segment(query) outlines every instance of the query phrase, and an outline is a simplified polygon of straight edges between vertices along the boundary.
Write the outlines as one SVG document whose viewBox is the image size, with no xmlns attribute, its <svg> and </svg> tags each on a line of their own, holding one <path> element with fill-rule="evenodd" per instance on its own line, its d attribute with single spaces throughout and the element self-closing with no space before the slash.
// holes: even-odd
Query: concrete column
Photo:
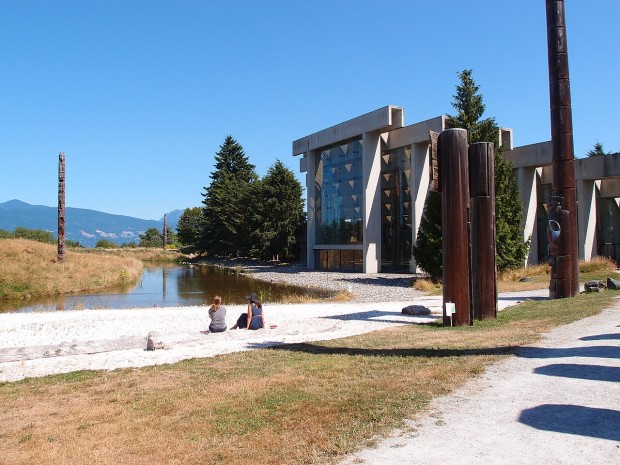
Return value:
<svg viewBox="0 0 620 465">
<path fill-rule="evenodd" d="M 363 243 L 364 273 L 378 273 L 381 260 L 381 224 L 380 181 L 380 171 L 381 165 L 380 160 L 381 152 L 380 135 L 377 133 L 364 133 L 362 138 L 363 154 L 363 173 L 364 217 L 364 238 Z"/>
<path fill-rule="evenodd" d="M 412 149 L 411 171 L 412 207 L 412 244 L 416 243 L 418 230 L 420 226 L 430 181 L 430 174 L 429 170 L 430 160 L 430 146 L 428 142 L 413 144 Z M 417 272 L 417 264 L 413 258 L 413 270 Z"/>
<path fill-rule="evenodd" d="M 590 260 L 597 252 L 597 245 L 595 240 L 596 224 L 596 191 L 595 186 L 596 182 L 593 180 L 577 180 L 578 212 L 578 234 L 579 238 L 578 245 L 578 258 L 584 260 Z"/>
<path fill-rule="evenodd" d="M 307 168 L 306 177 L 307 199 L 307 269 L 316 269 L 314 248 L 316 240 L 315 230 L 316 232 L 317 212 L 315 199 L 316 189 L 315 181 L 318 161 L 316 157 L 320 157 L 320 152 L 312 150 L 307 152 Z"/>
<path fill-rule="evenodd" d="M 516 177 L 518 184 L 523 210 L 524 223 L 523 234 L 524 240 L 531 239 L 529 254 L 525 265 L 534 265 L 539 262 L 538 251 L 538 245 L 536 217 L 537 203 L 536 174 L 536 167 L 521 167 L 516 169 Z"/>
</svg>

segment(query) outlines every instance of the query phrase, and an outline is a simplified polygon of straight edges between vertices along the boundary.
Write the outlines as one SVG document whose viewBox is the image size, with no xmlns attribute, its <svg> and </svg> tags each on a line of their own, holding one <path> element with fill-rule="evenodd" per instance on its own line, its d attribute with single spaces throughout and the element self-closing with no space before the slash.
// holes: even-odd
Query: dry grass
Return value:
<svg viewBox="0 0 620 465">
<path fill-rule="evenodd" d="M 82 253 L 68 250 L 63 264 L 57 262 L 57 247 L 53 245 L 30 241 L 23 239 L 0 239 L 0 246 L 0 299 L 25 299 L 37 296 L 45 296 L 125 286 L 136 282 L 143 270 L 142 262 L 132 257 Z"/>
<path fill-rule="evenodd" d="M 412 287 L 416 290 L 430 294 L 441 293 L 442 285 L 438 283 L 432 281 L 428 279 L 416 279 L 413 283 Z"/>
<path fill-rule="evenodd" d="M 550 276 L 550 265 L 546 264 L 539 264 L 539 265 L 513 270 L 508 270 L 498 275 L 498 288 L 500 292 L 505 292 L 546 288 L 549 286 Z M 597 257 L 588 261 L 580 260 L 579 265 L 580 281 L 583 282 L 591 280 L 604 280 L 608 277 L 616 275 L 617 266 L 614 261 L 605 257 Z"/>
<path fill-rule="evenodd" d="M 176 262 L 188 258 L 187 256 L 175 250 L 168 250 L 164 252 L 161 248 L 129 247 L 125 247 L 119 248 L 104 249 L 100 248 L 88 249 L 81 249 L 81 253 L 111 255 L 122 257 L 132 257 L 142 261 L 153 262 Z"/>
<path fill-rule="evenodd" d="M 410 325 L 339 340 L 291 345 L 193 360 L 167 366 L 99 372 L 83 372 L 0 384 L 0 447 L 3 464 L 152 464 L 308 464 L 329 463 L 346 453 L 369 445 L 377 437 L 424 409 L 432 397 L 447 393 L 483 371 L 487 365 L 509 355 L 516 346 L 530 343 L 551 327 L 594 314 L 611 302 L 615 295 L 610 292 L 555 301 L 531 302 L 501 312 L 498 319 L 467 328 Z"/>
<path fill-rule="evenodd" d="M 283 303 L 292 304 L 319 303 L 323 303 L 327 301 L 334 302 L 350 302 L 353 298 L 353 294 L 347 291 L 341 290 L 332 294 L 326 298 L 320 295 L 322 293 L 318 291 L 317 295 L 292 293 L 283 295 L 279 301 Z M 323 291 L 322 294 L 329 293 L 329 291 Z"/>
</svg>

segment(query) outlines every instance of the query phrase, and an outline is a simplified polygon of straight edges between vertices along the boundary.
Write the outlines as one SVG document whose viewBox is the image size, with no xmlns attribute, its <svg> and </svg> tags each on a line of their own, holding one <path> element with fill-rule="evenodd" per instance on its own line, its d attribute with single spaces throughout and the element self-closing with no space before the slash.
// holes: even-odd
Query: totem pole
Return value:
<svg viewBox="0 0 620 465">
<path fill-rule="evenodd" d="M 551 276 L 548 296 L 553 299 L 576 296 L 579 291 L 578 266 L 578 246 L 576 189 L 574 159 L 572 117 L 569 72 L 564 7 L 564 0 L 546 0 L 547 34 L 550 100 L 553 181 L 552 192 L 548 202 L 548 222 L 549 258 L 551 266 Z"/>
<path fill-rule="evenodd" d="M 468 152 L 467 131 L 463 129 L 448 129 L 439 134 L 438 141 L 438 148 L 439 188 L 442 198 L 442 249 L 443 271 L 443 299 L 444 303 L 443 316 L 444 325 L 450 325 L 467 326 L 472 324 L 470 284 L 469 216 L 470 199 L 469 188 Z"/>
<path fill-rule="evenodd" d="M 167 216 L 168 215 L 164 214 L 163 227 L 163 236 L 162 234 L 163 240 L 163 251 L 166 252 L 167 248 Z"/>
<path fill-rule="evenodd" d="M 65 256 L 65 156 L 63 152 L 60 152 L 59 157 L 58 180 L 58 245 L 57 258 L 59 263 L 63 263 Z"/>
</svg>

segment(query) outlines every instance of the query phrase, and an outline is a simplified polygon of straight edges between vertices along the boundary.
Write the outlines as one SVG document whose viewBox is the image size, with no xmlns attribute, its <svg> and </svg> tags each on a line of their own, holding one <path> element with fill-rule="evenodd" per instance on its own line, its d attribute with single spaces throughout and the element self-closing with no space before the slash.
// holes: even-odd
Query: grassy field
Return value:
<svg viewBox="0 0 620 465">
<path fill-rule="evenodd" d="M 0 239 L 0 299 L 26 299 L 38 296 L 45 296 L 126 286 L 135 283 L 142 274 L 143 266 L 142 261 L 130 255 L 93 254 L 68 249 L 63 264 L 57 262 L 57 247 L 53 245 L 21 239 Z"/>
<path fill-rule="evenodd" d="M 186 361 L 177 364 L 138 369 L 80 372 L 0 384 L 0 447 L 3 463 L 10 464 L 195 464 L 309 464 L 330 463 L 348 452 L 372 445 L 375 438 L 421 412 L 433 397 L 448 393 L 492 363 L 510 355 L 517 346 L 533 343 L 550 328 L 598 313 L 613 302 L 618 294 L 611 291 L 552 301 L 531 301 L 500 312 L 498 319 L 466 328 L 447 328 L 437 325 L 423 326 L 409 325 L 339 340 L 291 345 Z"/>
<path fill-rule="evenodd" d="M 532 290 L 548 288 L 550 281 L 550 267 L 547 263 L 520 269 L 506 271 L 498 274 L 498 278 L 497 283 L 499 292 L 506 292 Z M 593 280 L 606 282 L 606 278 L 617 276 L 620 280 L 620 275 L 616 274 L 617 265 L 610 259 L 603 257 L 596 257 L 589 261 L 579 261 L 579 279 L 581 283 Z M 423 292 L 436 295 L 442 295 L 442 288 L 440 283 L 436 283 L 426 279 L 420 279 L 413 282 L 413 287 Z"/>
</svg>

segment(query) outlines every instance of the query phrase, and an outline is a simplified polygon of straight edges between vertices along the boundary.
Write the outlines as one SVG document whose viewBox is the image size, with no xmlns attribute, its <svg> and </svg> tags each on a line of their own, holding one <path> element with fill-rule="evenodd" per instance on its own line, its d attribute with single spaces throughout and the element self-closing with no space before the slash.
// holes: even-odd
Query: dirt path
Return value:
<svg viewBox="0 0 620 465">
<path fill-rule="evenodd" d="M 451 395 L 438 399 L 424 416 L 409 422 L 409 428 L 396 432 L 373 449 L 362 451 L 347 458 L 341 465 L 363 464 L 368 465 L 404 463 L 417 464 L 541 464 L 620 464 L 620 304 L 600 314 L 553 330 L 538 345 L 520 349 L 518 355 L 492 367 L 481 377 L 470 382 L 462 389 Z"/>
</svg>

